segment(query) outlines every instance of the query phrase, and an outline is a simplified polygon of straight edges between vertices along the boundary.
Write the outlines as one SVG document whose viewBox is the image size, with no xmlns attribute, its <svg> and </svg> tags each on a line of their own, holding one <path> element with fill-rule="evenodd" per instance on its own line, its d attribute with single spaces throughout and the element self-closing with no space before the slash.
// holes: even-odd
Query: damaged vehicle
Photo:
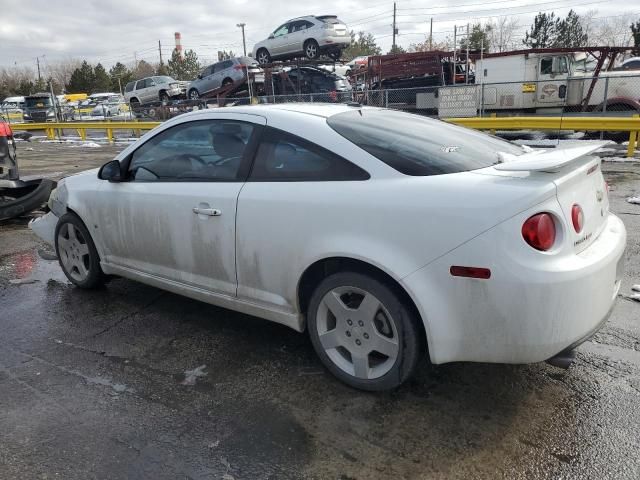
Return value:
<svg viewBox="0 0 640 480">
<path fill-rule="evenodd" d="M 54 245 L 63 271 L 72 283 L 82 288 L 98 287 L 108 275 L 122 276 L 198 300 L 277 322 L 307 334 L 327 370 L 349 385 L 368 391 L 395 388 L 412 376 L 424 354 L 435 364 L 460 361 L 518 363 L 560 360 L 602 326 L 614 304 L 620 285 L 627 231 L 620 219 L 611 213 L 599 158 L 592 155 L 602 144 L 556 150 L 530 151 L 491 136 L 417 115 L 383 109 L 334 104 L 287 104 L 202 110 L 177 117 L 159 126 L 100 168 L 62 179 L 50 202 L 52 212 L 30 226 Z"/>
<path fill-rule="evenodd" d="M 14 134 L 9 124 L 0 120 L 0 221 L 11 219 L 25 214 L 39 208 L 46 203 L 52 190 L 56 183 L 48 179 L 32 179 L 24 180 L 20 179 L 17 158 Z"/>
</svg>

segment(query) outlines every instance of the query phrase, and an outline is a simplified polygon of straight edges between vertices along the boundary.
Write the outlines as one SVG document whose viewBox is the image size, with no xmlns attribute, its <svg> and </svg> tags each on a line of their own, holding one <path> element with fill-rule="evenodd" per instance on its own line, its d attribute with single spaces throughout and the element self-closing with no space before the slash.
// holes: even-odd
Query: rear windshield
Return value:
<svg viewBox="0 0 640 480">
<path fill-rule="evenodd" d="M 454 173 L 484 168 L 500 162 L 498 152 L 520 155 L 524 152 L 521 148 L 503 140 L 482 133 L 418 115 L 389 110 L 363 109 L 337 114 L 328 118 L 327 122 L 329 126 L 342 136 L 401 173 L 414 176 L 427 176 Z"/>
<path fill-rule="evenodd" d="M 343 23 L 335 16 L 319 16 L 315 18 L 317 18 L 327 24 L 336 24 Z"/>
</svg>

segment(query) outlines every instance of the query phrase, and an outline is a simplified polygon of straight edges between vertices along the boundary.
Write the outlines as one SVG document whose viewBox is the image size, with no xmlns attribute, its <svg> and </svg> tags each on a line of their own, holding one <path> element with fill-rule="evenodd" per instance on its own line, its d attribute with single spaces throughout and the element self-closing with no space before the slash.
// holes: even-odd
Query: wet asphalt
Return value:
<svg viewBox="0 0 640 480">
<path fill-rule="evenodd" d="M 625 198 L 640 193 L 640 163 L 604 163 L 603 170 L 610 185 L 612 210 L 622 218 L 628 229 L 627 265 L 620 296 L 608 324 L 591 340 L 579 347 L 576 362 L 567 372 L 545 364 L 515 366 L 483 364 L 422 365 L 416 378 L 392 393 L 363 393 L 342 385 L 321 367 L 306 336 L 269 322 L 191 300 L 120 278 L 97 291 L 82 291 L 70 285 L 44 245 L 26 228 L 26 217 L 0 225 L 0 479 L 296 479 L 557 478 L 640 479 L 640 303 L 624 298 L 640 280 L 640 206 L 627 203 Z M 72 148 L 65 144 L 19 144 L 23 173 L 57 177 L 104 163 L 123 147 Z"/>
</svg>

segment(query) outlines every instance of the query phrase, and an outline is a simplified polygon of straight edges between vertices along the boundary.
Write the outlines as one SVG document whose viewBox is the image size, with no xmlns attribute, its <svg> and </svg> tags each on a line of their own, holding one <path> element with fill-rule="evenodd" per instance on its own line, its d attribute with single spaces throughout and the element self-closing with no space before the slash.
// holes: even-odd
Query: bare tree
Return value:
<svg viewBox="0 0 640 480">
<path fill-rule="evenodd" d="M 632 34 L 629 25 L 629 18 L 633 18 L 633 14 L 629 13 L 628 15 L 618 15 L 607 18 L 596 19 L 594 38 L 594 43 L 600 46 L 613 46 L 624 47 L 632 45 Z"/>
<path fill-rule="evenodd" d="M 490 21 L 487 25 L 491 28 L 488 30 L 489 40 L 492 51 L 497 52 L 507 51 L 515 47 L 516 33 L 519 27 L 518 21 L 516 17 L 506 17 L 502 16 L 496 21 Z"/>
<path fill-rule="evenodd" d="M 453 43 L 449 37 L 447 37 L 442 41 L 431 41 L 430 43 L 428 36 L 423 40 L 425 41 L 410 44 L 407 50 L 409 52 L 416 52 L 439 51 L 449 51 L 453 49 Z"/>
</svg>

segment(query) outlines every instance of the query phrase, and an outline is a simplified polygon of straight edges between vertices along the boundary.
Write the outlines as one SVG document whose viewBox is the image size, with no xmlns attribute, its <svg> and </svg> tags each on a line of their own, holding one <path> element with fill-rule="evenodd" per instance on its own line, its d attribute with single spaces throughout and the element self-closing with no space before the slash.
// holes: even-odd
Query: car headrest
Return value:
<svg viewBox="0 0 640 480">
<path fill-rule="evenodd" d="M 223 133 L 217 133 L 213 135 L 213 147 L 216 153 L 223 158 L 237 157 L 241 156 L 245 146 L 244 142 L 237 136 Z"/>
</svg>

